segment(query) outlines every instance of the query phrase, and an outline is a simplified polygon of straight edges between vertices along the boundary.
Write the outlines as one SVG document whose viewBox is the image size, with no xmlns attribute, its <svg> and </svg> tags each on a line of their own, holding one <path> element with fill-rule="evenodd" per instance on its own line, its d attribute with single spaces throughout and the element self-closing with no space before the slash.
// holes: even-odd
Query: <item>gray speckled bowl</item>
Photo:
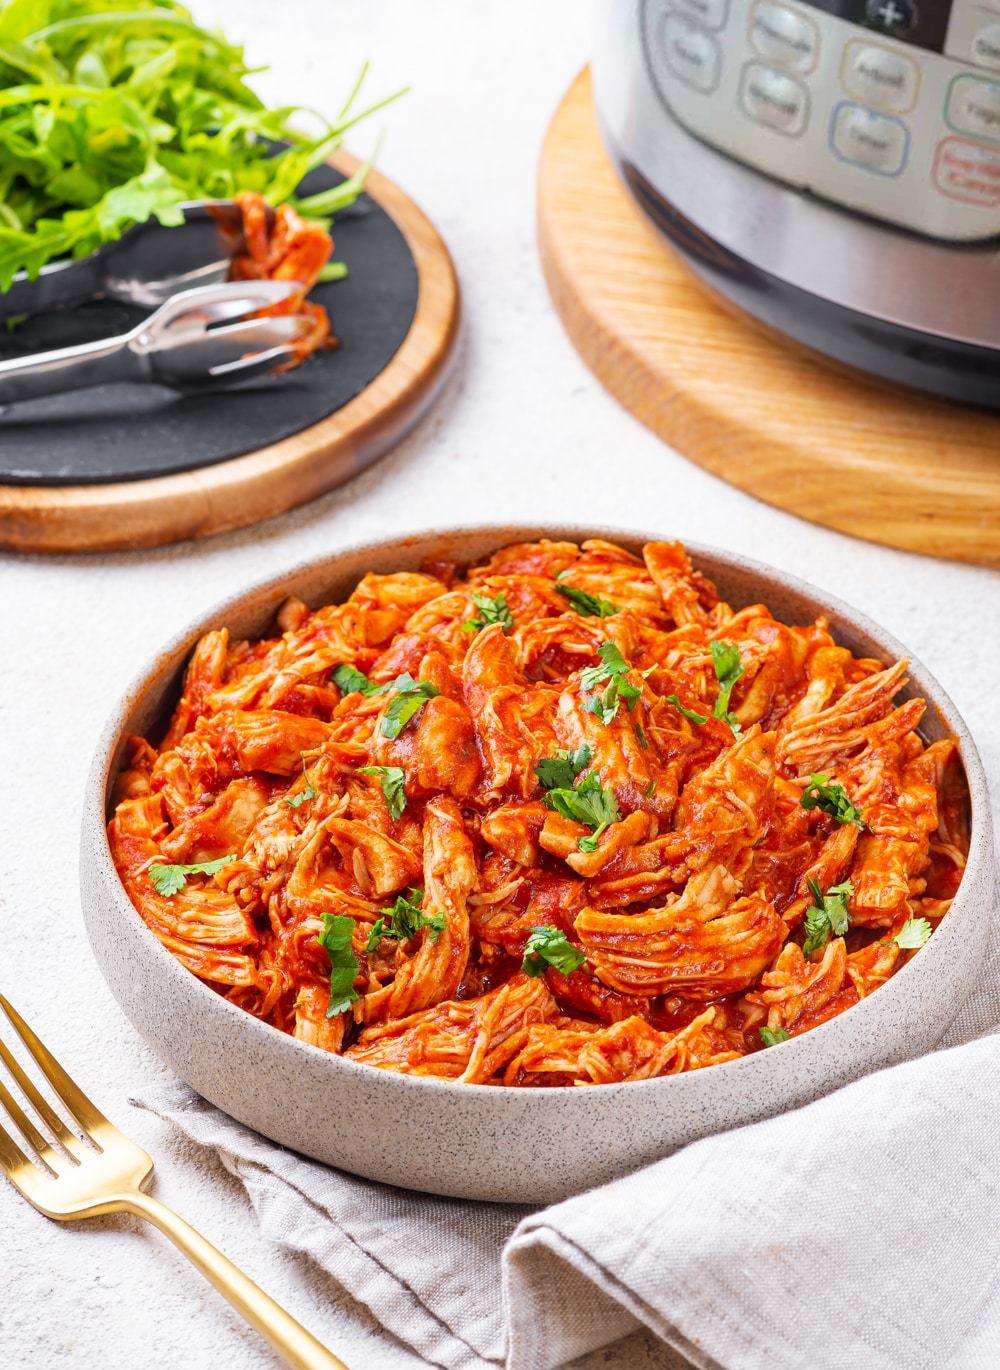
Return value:
<svg viewBox="0 0 1000 1370">
<path fill-rule="evenodd" d="M 188 653 L 202 633 L 223 623 L 240 636 L 268 632 L 277 606 L 291 592 L 316 605 L 345 597 L 365 572 L 416 568 L 426 556 L 475 559 L 509 542 L 545 536 L 577 540 L 598 535 L 634 549 L 657 535 L 593 528 L 495 526 L 422 533 L 351 548 L 285 573 L 209 610 L 200 621 L 169 643 L 125 693 L 101 737 L 86 791 L 81 854 L 82 907 L 96 960 L 123 1010 L 155 1053 L 213 1104 L 280 1144 L 375 1180 L 453 1196 L 519 1202 L 551 1202 L 631 1170 L 707 1133 L 744 1124 L 795 1106 L 877 1068 L 918 1054 L 936 1043 L 967 997 L 983 957 L 993 879 L 993 852 L 988 793 L 979 757 L 964 723 L 934 678 L 912 656 L 908 691 L 928 700 L 923 730 L 930 740 L 951 733 L 960 744 L 972 801 L 971 851 L 960 890 L 946 919 L 922 951 L 871 997 L 807 1034 L 746 1058 L 687 1074 L 642 1082 L 571 1089 L 504 1089 L 463 1085 L 372 1069 L 301 1043 L 229 1004 L 180 965 L 147 929 L 126 895 L 113 866 L 106 837 L 110 793 L 127 733 L 143 733 L 174 704 Z M 689 549 L 697 565 L 716 581 L 723 596 L 737 607 L 764 600 L 779 618 L 798 623 L 826 614 L 835 637 L 854 651 L 889 661 L 907 654 L 899 642 L 856 612 L 807 585 L 738 557 L 694 546 Z"/>
</svg>

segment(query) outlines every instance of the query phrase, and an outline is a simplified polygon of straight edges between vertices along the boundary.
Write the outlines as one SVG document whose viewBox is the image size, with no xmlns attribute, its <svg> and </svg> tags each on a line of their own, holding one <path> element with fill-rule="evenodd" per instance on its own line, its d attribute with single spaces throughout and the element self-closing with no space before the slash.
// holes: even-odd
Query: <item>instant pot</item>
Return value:
<svg viewBox="0 0 1000 1370">
<path fill-rule="evenodd" d="M 931 393 L 1000 410 L 1000 0 L 624 0 L 600 0 L 593 74 L 596 107 L 606 145 L 628 188 L 645 213 L 708 283 L 765 324 L 844 364 Z"/>
</svg>

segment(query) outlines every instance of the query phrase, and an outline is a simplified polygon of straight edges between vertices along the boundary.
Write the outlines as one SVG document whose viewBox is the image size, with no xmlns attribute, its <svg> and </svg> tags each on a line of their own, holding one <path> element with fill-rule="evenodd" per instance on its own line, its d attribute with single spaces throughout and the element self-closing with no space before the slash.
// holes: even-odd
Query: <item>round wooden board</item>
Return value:
<svg viewBox="0 0 1000 1370">
<path fill-rule="evenodd" d="M 606 387 L 636 417 L 689 459 L 768 503 L 858 537 L 942 557 L 1000 566 L 1000 419 L 851 377 L 727 310 L 644 220 L 616 175 L 601 143 L 586 70 L 565 95 L 546 136 L 539 169 L 538 232 L 543 267 L 554 304 L 578 352 Z"/>
<path fill-rule="evenodd" d="M 322 421 L 264 449 L 199 469 L 158 478 L 78 486 L 0 486 L 0 549 L 49 553 L 95 552 L 134 549 L 213 535 L 278 515 L 337 486 L 382 456 L 424 415 L 446 380 L 455 356 L 460 320 L 460 292 L 452 261 L 436 229 L 418 207 L 389 179 L 373 171 L 366 182 L 367 193 L 389 214 L 403 234 L 418 270 L 419 288 L 416 311 L 405 339 L 387 367 L 353 399 Z M 358 159 L 339 153 L 330 163 L 347 176 L 359 167 Z"/>
</svg>

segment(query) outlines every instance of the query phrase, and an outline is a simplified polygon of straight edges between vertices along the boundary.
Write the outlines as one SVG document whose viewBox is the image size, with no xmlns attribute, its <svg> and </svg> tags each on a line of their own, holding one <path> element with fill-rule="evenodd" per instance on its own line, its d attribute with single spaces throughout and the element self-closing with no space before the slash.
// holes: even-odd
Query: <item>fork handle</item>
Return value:
<svg viewBox="0 0 1000 1370">
<path fill-rule="evenodd" d="M 177 1246 L 214 1286 L 293 1370 L 349 1370 L 345 1363 L 329 1351 L 296 1320 L 205 1238 L 180 1216 L 153 1197 L 137 1191 L 122 1202 L 126 1210 L 153 1223 Z"/>
</svg>

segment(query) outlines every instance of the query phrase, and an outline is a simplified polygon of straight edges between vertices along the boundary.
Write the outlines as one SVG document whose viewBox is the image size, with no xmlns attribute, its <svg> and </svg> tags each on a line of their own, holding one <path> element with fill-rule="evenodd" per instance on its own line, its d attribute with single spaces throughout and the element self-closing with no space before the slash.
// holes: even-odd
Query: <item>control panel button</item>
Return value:
<svg viewBox="0 0 1000 1370">
<path fill-rule="evenodd" d="M 919 69 L 915 61 L 899 53 L 877 45 L 856 40 L 849 43 L 845 51 L 841 74 L 842 83 L 849 94 L 867 103 L 896 112 L 907 112 L 915 105 L 919 83 Z"/>
<path fill-rule="evenodd" d="M 771 62 L 797 72 L 809 72 L 816 63 L 820 40 L 817 26 L 812 20 L 773 0 L 758 0 L 751 14 L 750 25 L 751 40 L 757 51 Z"/>
<path fill-rule="evenodd" d="M 717 41 L 695 23 L 678 15 L 672 14 L 665 19 L 661 34 L 661 43 L 664 57 L 671 71 L 681 80 L 699 92 L 710 93 L 718 84 L 721 67 L 721 51 Z"/>
<path fill-rule="evenodd" d="M 1000 83 L 968 75 L 962 75 L 953 79 L 948 92 L 946 107 L 946 118 L 951 127 L 958 131 L 1000 142 Z"/>
<path fill-rule="evenodd" d="M 673 0 L 673 8 L 677 13 L 685 14 L 698 21 L 705 27 L 714 30 L 718 30 L 724 27 L 728 14 L 729 0 Z"/>
<path fill-rule="evenodd" d="M 1000 70 L 1000 24 L 993 24 L 984 28 L 974 35 L 971 41 L 971 60 L 979 66 Z"/>
<path fill-rule="evenodd" d="M 790 136 L 797 136 L 805 130 L 809 115 L 809 97 L 805 86 L 785 73 L 757 63 L 751 63 L 744 68 L 740 91 L 740 103 L 745 113 L 756 122 Z"/>
<path fill-rule="evenodd" d="M 877 113 L 860 105 L 842 102 L 835 111 L 831 127 L 831 144 L 836 155 L 842 160 L 884 176 L 899 175 L 906 163 L 909 145 L 909 132 L 902 120 Z"/>
<path fill-rule="evenodd" d="M 933 170 L 934 184 L 941 193 L 952 199 L 987 207 L 1000 204 L 1000 150 L 982 146 L 957 138 L 947 138 L 940 143 L 936 151 Z"/>
</svg>

